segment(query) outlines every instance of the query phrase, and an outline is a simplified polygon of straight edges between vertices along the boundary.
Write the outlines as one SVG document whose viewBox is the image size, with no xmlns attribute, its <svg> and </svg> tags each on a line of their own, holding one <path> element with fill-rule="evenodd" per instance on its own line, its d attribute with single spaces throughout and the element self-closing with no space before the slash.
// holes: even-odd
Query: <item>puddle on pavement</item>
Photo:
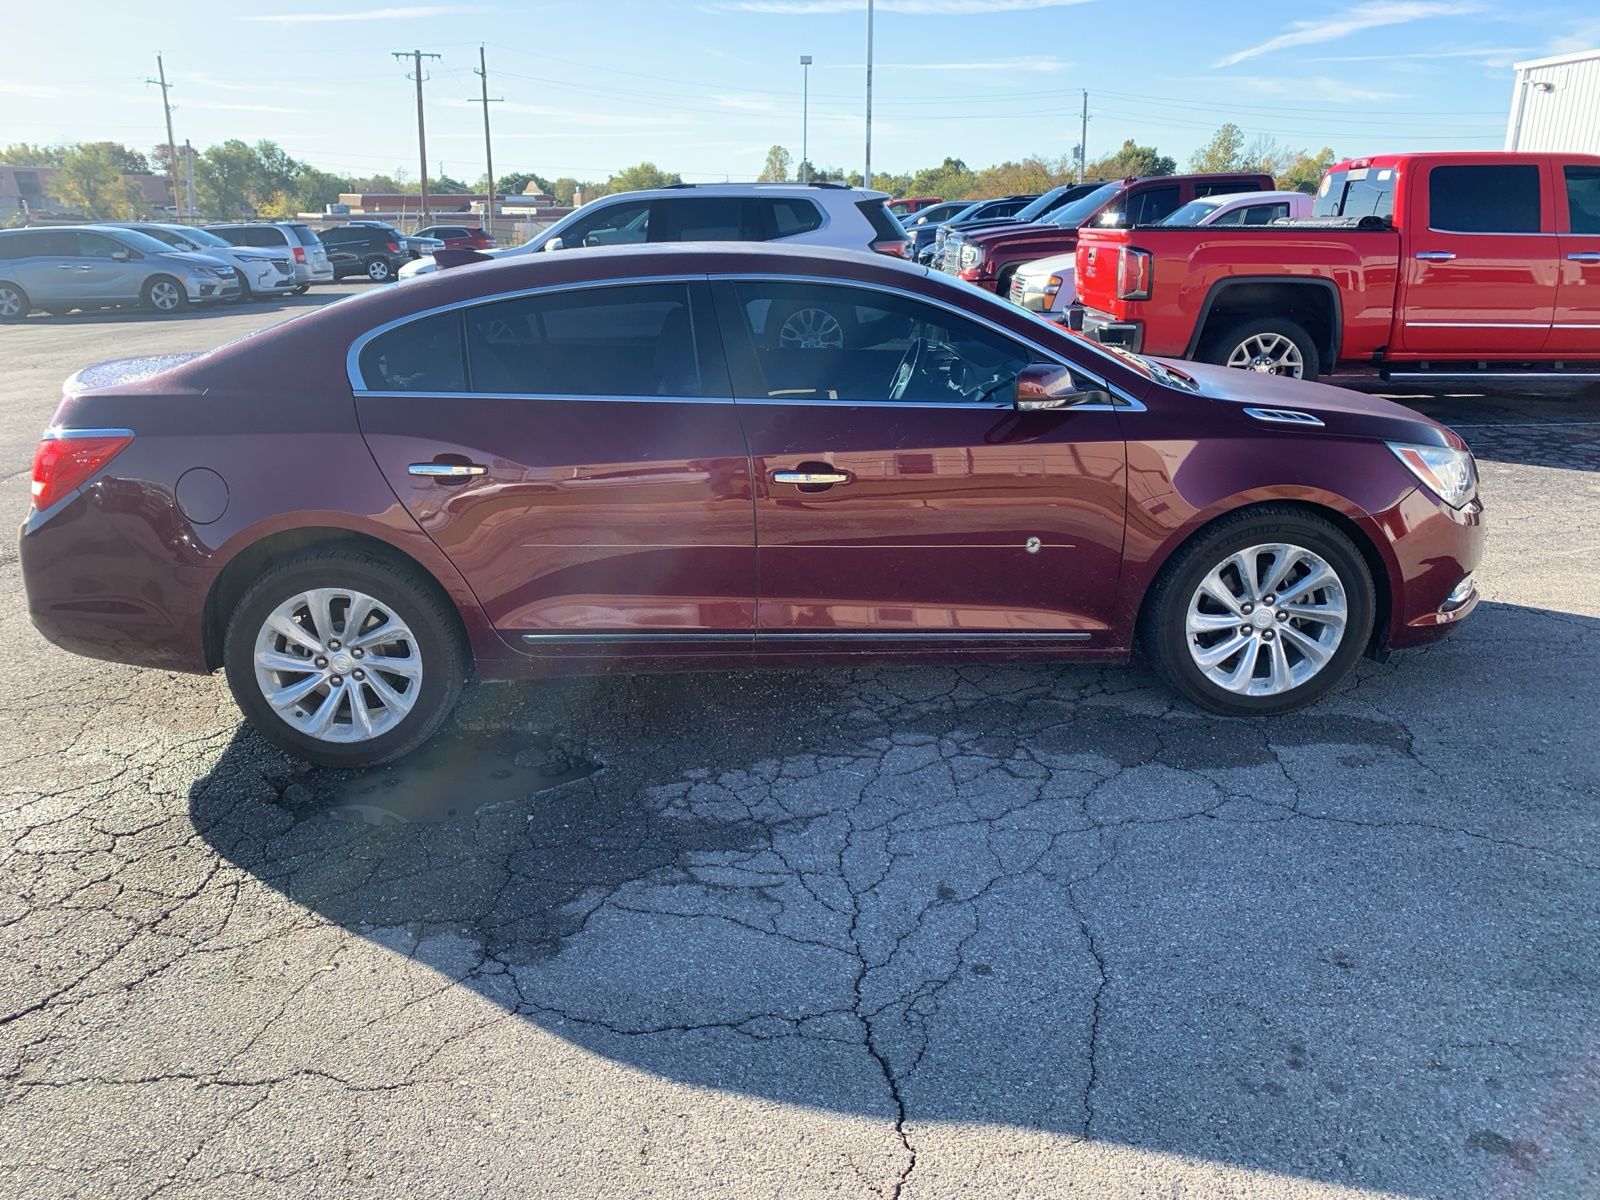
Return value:
<svg viewBox="0 0 1600 1200">
<path fill-rule="evenodd" d="M 269 781 L 279 790 L 279 803 L 300 819 L 322 814 L 375 825 L 443 822 L 468 816 L 484 808 L 521 799 L 593 773 L 599 766 L 578 756 L 545 735 L 519 732 L 443 735 L 397 763 L 364 771 L 315 770 Z"/>
</svg>

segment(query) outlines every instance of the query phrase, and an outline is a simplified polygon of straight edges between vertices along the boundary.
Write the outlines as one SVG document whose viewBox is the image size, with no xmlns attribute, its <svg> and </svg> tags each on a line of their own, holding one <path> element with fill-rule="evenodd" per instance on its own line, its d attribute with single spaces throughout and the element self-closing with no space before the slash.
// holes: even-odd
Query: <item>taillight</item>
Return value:
<svg viewBox="0 0 1600 1200">
<path fill-rule="evenodd" d="M 296 263 L 306 263 L 306 255 L 304 247 L 297 245 L 293 247 L 293 253 Z"/>
<path fill-rule="evenodd" d="M 884 238 L 875 240 L 869 244 L 869 249 L 875 252 L 901 258 L 907 257 L 904 238 Z"/>
<path fill-rule="evenodd" d="M 392 254 L 398 253 L 398 246 L 396 242 L 391 241 L 386 243 L 385 242 L 387 251 Z"/>
<path fill-rule="evenodd" d="M 35 509 L 44 511 L 89 480 L 131 443 L 134 437 L 131 430 L 48 430 L 35 453 L 32 474 L 32 496 Z"/>
<path fill-rule="evenodd" d="M 1130 247 L 1123 247 L 1120 252 L 1118 264 L 1117 290 L 1118 298 L 1124 300 L 1146 300 L 1150 298 L 1153 279 L 1152 255 L 1148 252 Z"/>
</svg>

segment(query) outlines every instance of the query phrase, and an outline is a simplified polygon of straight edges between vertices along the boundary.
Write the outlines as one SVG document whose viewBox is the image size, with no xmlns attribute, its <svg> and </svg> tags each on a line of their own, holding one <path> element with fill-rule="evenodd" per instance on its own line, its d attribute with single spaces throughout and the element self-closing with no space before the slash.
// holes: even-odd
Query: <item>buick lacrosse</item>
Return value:
<svg viewBox="0 0 1600 1200">
<path fill-rule="evenodd" d="M 1433 641 L 1472 611 L 1483 530 L 1474 459 L 1455 433 L 1401 406 L 1310 383 L 1110 352 L 972 287 L 883 256 L 768 245 L 648 244 L 468 265 L 331 305 L 204 354 L 102 363 L 72 377 L 38 449 L 20 552 L 33 622 L 59 647 L 103 659 L 201 673 L 223 668 L 240 707 L 265 736 L 314 763 L 353 768 L 413 750 L 443 723 L 466 680 L 617 671 L 1026 660 L 1123 661 L 1138 643 L 1171 685 L 1196 705 L 1221 714 L 1272 714 L 1312 702 L 1335 686 L 1360 656 Z"/>
</svg>

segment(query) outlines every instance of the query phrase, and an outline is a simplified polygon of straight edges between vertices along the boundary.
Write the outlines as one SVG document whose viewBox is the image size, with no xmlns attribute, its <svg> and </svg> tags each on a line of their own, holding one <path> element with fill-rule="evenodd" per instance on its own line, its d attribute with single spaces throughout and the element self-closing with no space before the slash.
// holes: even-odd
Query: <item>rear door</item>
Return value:
<svg viewBox="0 0 1600 1200">
<path fill-rule="evenodd" d="M 1589 359 L 1600 359 L 1600 165 L 1556 165 L 1552 171 L 1565 195 L 1562 202 L 1558 191 L 1558 219 L 1566 217 L 1559 237 L 1560 277 L 1551 336 L 1547 351 Z"/>
<path fill-rule="evenodd" d="M 12 260 L 7 264 L 7 272 L 24 290 L 35 305 L 43 307 L 69 305 L 73 297 L 77 263 L 75 232 L 70 230 L 41 229 L 24 231 L 10 236 L 6 240 L 11 249 Z"/>
<path fill-rule="evenodd" d="M 1558 275 L 1558 240 L 1555 235 L 1549 181 L 1539 159 L 1479 164 L 1434 164 L 1408 179 L 1407 236 L 1403 243 L 1400 346 L 1409 354 L 1433 354 L 1454 359 L 1495 359 L 1542 351 L 1551 333 Z"/>
<path fill-rule="evenodd" d="M 1123 535 L 1125 452 L 1117 413 L 1100 407 L 1019 414 L 1006 381 L 1039 352 L 1011 335 L 905 293 L 830 282 L 756 278 L 713 282 L 739 408 L 752 454 L 761 584 L 758 646 L 873 650 L 912 645 L 957 649 L 1009 644 L 1091 646 L 1111 620 Z"/>
<path fill-rule="evenodd" d="M 495 299 L 403 324 L 373 337 L 359 349 L 357 408 L 363 433 L 379 466 L 410 513 L 463 573 L 493 624 L 514 646 L 535 653 L 586 657 L 618 650 L 665 655 L 750 650 L 754 631 L 756 562 L 748 456 L 717 345 L 704 284 L 679 280 L 562 289 Z"/>
</svg>

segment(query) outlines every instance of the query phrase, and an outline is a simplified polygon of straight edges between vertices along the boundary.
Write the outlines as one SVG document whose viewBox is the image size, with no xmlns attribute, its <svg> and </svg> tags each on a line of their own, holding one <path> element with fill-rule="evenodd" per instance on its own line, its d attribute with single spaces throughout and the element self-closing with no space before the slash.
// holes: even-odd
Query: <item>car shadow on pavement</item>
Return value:
<svg viewBox="0 0 1600 1200">
<path fill-rule="evenodd" d="M 57 315 L 35 314 L 19 325 L 28 327 L 91 324 L 169 323 L 207 320 L 208 318 L 254 312 L 266 316 L 320 307 L 341 297 L 321 294 L 314 288 L 306 294 L 189 306 L 179 312 L 162 314 L 136 306 L 85 310 Z"/>
<path fill-rule="evenodd" d="M 1600 385 L 1576 380 L 1542 381 L 1538 388 L 1519 387 L 1509 379 L 1490 389 L 1464 380 L 1459 390 L 1360 380 L 1352 389 L 1386 398 L 1416 410 L 1459 431 L 1479 460 L 1578 470 L 1600 470 Z"/>
<path fill-rule="evenodd" d="M 1592 1069 L 1600 1006 L 1594 803 L 1600 778 L 1583 702 L 1600 659 L 1600 620 L 1488 603 L 1452 640 L 1360 671 L 1318 709 L 1272 720 L 1218 720 L 1179 703 L 1142 668 L 1007 666 L 625 677 L 474 689 L 454 726 L 413 759 L 365 774 L 304 769 L 243 729 L 189 796 L 193 826 L 223 858 L 323 919 L 393 951 L 594 1054 L 683 1083 L 894 1122 L 911 1169 L 934 1123 L 988 1123 L 1104 1142 L 1292 1177 L 1413 1195 L 1582 1194 L 1576 1181 L 1595 1170 L 1600 1089 Z"/>
</svg>

